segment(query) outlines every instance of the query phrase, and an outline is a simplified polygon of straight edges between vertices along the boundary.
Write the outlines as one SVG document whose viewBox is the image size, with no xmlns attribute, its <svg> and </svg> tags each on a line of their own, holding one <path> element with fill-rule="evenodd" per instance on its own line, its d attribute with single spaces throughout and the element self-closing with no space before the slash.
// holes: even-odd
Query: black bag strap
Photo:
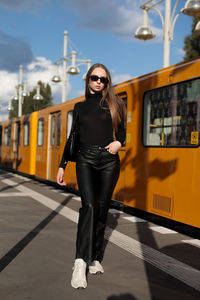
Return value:
<svg viewBox="0 0 200 300">
<path fill-rule="evenodd" d="M 74 119 L 73 117 L 72 125 L 70 133 L 70 135 L 74 132 L 76 131 L 77 122 L 78 118 L 78 114 L 76 111 L 75 115 Z"/>
</svg>

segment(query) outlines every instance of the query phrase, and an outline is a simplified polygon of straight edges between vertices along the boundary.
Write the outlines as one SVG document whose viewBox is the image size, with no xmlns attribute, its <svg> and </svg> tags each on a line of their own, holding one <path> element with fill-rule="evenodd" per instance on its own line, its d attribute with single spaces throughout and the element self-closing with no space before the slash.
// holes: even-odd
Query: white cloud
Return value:
<svg viewBox="0 0 200 300">
<path fill-rule="evenodd" d="M 85 89 L 83 89 L 78 91 L 77 90 L 76 97 L 78 97 L 83 96 L 85 93 Z"/>
<path fill-rule="evenodd" d="M 0 122 L 2 122 L 8 120 L 8 113 L 2 114 L 0 112 Z"/>
<path fill-rule="evenodd" d="M 32 91 L 35 86 L 39 80 L 45 83 L 49 83 L 51 86 L 53 98 L 53 103 L 55 104 L 61 102 L 62 87 L 62 83 L 54 84 L 51 80 L 55 72 L 55 65 L 49 60 L 44 57 L 36 57 L 29 65 L 28 63 L 26 70 L 23 71 L 23 82 L 27 81 L 27 88 Z M 7 108 L 8 106 L 8 101 L 13 98 L 15 92 L 15 88 L 18 83 L 18 73 L 13 73 L 6 71 L 0 71 L 0 83 L 1 81 L 0 90 L 0 103 L 2 106 L 0 112 L 0 121 L 8 118 Z M 68 82 L 67 89 L 67 95 L 68 97 L 71 91 L 71 86 Z M 60 68 L 60 74 L 62 74 L 62 68 Z"/>
<path fill-rule="evenodd" d="M 121 37 L 130 39 L 134 34 L 138 26 L 142 25 L 143 21 L 143 13 L 140 7 L 144 2 L 144 0 L 101 0 L 100 4 L 97 1 L 85 0 L 57 0 L 57 5 L 61 4 L 68 11 L 71 9 L 74 13 L 78 15 L 79 23 L 82 28 L 86 28 L 91 30 L 105 32 L 110 32 Z M 12 10 L 25 11 L 34 12 L 39 10 L 42 6 L 47 5 L 51 0 L 8 0 L 0 0 L 0 7 Z M 152 42 L 161 42 L 162 31 L 154 25 L 154 20 L 155 14 L 153 10 L 149 13 L 148 20 L 149 24 L 153 27 L 156 32 L 156 37 Z M 160 5 L 156 7 L 163 11 L 164 6 Z M 134 42 L 140 42 L 136 39 L 133 39 Z M 54 2 L 56 0 L 52 0 Z"/>
<path fill-rule="evenodd" d="M 0 90 L 0 106 L 1 104 L 0 113 L 0 121 L 2 121 L 8 119 L 8 112 L 7 110 L 9 98 L 10 100 L 14 95 L 15 87 L 17 84 L 18 77 L 17 74 L 13 73 L 9 73 L 8 71 L 0 71 L 0 83 L 1 81 Z"/>
<path fill-rule="evenodd" d="M 132 78 L 129 74 L 115 74 L 112 76 L 112 80 L 113 84 L 117 84 L 128 80 Z"/>
<path fill-rule="evenodd" d="M 0 83 L 1 81 L 0 90 L 0 102 L 6 102 L 7 100 L 8 99 L 12 97 L 14 93 L 14 88 L 17 84 L 18 76 L 16 73 L 10 73 L 7 71 L 0 71 Z"/>
<path fill-rule="evenodd" d="M 61 92 L 62 86 L 61 88 L 61 83 L 54 84 L 51 80 L 55 72 L 55 67 L 50 60 L 48 60 L 44 57 L 37 57 L 35 60 L 30 63 L 27 67 L 27 71 L 25 74 L 28 85 L 32 86 L 32 88 L 36 85 L 39 80 L 45 83 L 49 83 L 51 87 L 52 91 L 53 99 L 53 103 L 59 103 L 61 98 Z"/>
<path fill-rule="evenodd" d="M 184 52 L 183 48 L 178 48 L 180 49 L 177 49 L 176 53 L 182 57 L 185 55 L 185 50 Z"/>
<path fill-rule="evenodd" d="M 98 2 L 89 0 L 76 0 L 72 1 L 68 0 L 60 0 L 67 9 L 73 9 L 75 13 L 79 15 L 80 25 L 81 27 L 93 30 L 105 32 L 110 32 L 116 35 L 120 36 L 124 38 L 129 38 L 133 36 L 138 26 L 142 25 L 143 21 L 143 13 L 140 7 L 144 2 L 144 0 L 126 0 L 120 1 L 108 0 L 102 0 L 100 4 Z M 149 15 L 149 23 L 154 29 L 157 37 L 152 41 L 157 42 L 161 42 L 162 30 L 161 30 L 155 26 L 153 21 L 155 14 Z M 138 39 L 132 39 L 136 42 Z M 162 8 L 158 7 L 162 10 Z"/>
</svg>

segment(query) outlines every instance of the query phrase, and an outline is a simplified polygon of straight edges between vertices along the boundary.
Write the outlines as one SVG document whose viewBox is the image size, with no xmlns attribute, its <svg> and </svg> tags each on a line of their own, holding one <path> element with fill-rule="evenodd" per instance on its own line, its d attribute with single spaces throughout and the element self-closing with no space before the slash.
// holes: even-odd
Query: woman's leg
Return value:
<svg viewBox="0 0 200 300">
<path fill-rule="evenodd" d="M 113 192 L 114 189 L 116 184 L 119 177 L 120 167 L 120 163 L 118 159 L 117 159 L 111 163 L 107 164 L 104 168 L 98 171 L 98 179 L 99 183 L 98 194 L 98 207 L 96 215 L 95 226 L 95 238 L 94 255 L 93 260 L 101 261 L 103 257 L 103 247 L 104 235 L 106 224 L 108 211 Z"/>
<path fill-rule="evenodd" d="M 82 258 L 85 262 L 90 263 L 93 258 L 93 247 L 94 225 L 95 202 L 96 192 L 96 186 L 97 182 L 96 177 L 96 172 L 91 165 L 85 162 L 77 163 L 76 168 L 78 185 L 81 196 L 82 206 L 79 211 L 79 216 L 77 236 L 76 247 L 76 258 Z"/>
</svg>

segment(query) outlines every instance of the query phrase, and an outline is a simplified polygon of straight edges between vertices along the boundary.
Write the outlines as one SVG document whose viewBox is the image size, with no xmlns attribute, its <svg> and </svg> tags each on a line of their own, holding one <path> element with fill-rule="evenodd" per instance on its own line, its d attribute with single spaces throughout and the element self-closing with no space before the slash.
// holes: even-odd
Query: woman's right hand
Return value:
<svg viewBox="0 0 200 300">
<path fill-rule="evenodd" d="M 57 177 L 57 183 L 62 186 L 66 186 L 66 182 L 63 181 L 64 169 L 63 168 L 59 168 L 58 170 Z"/>
</svg>

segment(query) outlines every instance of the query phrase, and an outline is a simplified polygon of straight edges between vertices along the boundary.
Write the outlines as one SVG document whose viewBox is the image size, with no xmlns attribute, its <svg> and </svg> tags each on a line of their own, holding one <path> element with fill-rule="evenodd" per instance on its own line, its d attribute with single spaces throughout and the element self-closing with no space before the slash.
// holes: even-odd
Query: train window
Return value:
<svg viewBox="0 0 200 300">
<path fill-rule="evenodd" d="M 70 110 L 67 114 L 67 138 L 68 138 L 70 133 L 73 119 L 73 109 L 71 112 Z"/>
<path fill-rule="evenodd" d="M 24 125 L 24 146 L 28 146 L 29 144 L 29 126 L 30 126 L 29 122 L 25 122 Z"/>
<path fill-rule="evenodd" d="M 6 146 L 10 146 L 11 142 L 11 126 L 10 125 L 6 127 L 5 126 L 4 133 L 4 145 Z"/>
<path fill-rule="evenodd" d="M 57 146 L 60 146 L 60 142 L 61 132 L 61 114 L 59 114 L 57 120 Z"/>
<path fill-rule="evenodd" d="M 127 109 L 127 94 L 124 92 L 117 95 L 124 101 L 124 102 L 126 106 Z"/>
<path fill-rule="evenodd" d="M 38 127 L 37 140 L 37 144 L 38 146 L 42 146 L 43 145 L 44 129 L 44 119 L 42 118 L 41 117 L 38 121 Z"/>
<path fill-rule="evenodd" d="M 0 124 L 0 147 L 2 144 L 2 126 Z"/>
<path fill-rule="evenodd" d="M 144 94 L 143 105 L 143 144 L 146 146 L 159 146 L 194 147 L 199 145 L 200 114 L 200 78 L 196 78 L 191 80 L 182 82 L 148 91 Z"/>
<path fill-rule="evenodd" d="M 15 122 L 14 125 L 14 134 L 13 147 L 13 151 L 15 152 L 17 151 L 19 146 L 20 146 L 20 122 Z"/>
<path fill-rule="evenodd" d="M 19 146 L 20 146 L 21 140 L 21 126 L 20 122 L 16 122 L 15 125 L 15 139 L 16 147 Z"/>
<path fill-rule="evenodd" d="M 127 96 L 126 92 L 124 92 L 117 95 L 124 101 L 126 107 L 126 111 L 127 109 Z M 126 136 L 124 147 L 126 144 L 126 142 L 127 138 Z M 127 123 L 127 115 L 126 116 L 126 122 L 124 123 Z M 127 110 L 126 112 L 127 113 Z"/>
<path fill-rule="evenodd" d="M 55 116 L 52 116 L 51 121 L 51 146 L 54 146 L 55 144 Z"/>
</svg>

